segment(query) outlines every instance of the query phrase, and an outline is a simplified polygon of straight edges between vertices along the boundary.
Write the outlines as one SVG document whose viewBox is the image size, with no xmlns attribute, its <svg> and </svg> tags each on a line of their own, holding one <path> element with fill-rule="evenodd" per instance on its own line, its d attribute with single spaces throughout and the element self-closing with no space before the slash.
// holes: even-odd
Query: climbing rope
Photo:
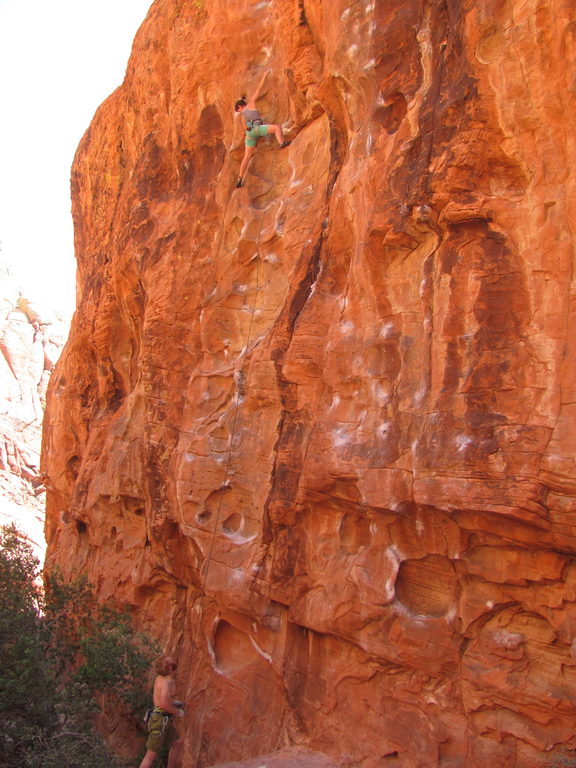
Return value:
<svg viewBox="0 0 576 768">
<path fill-rule="evenodd" d="M 239 408 L 241 396 L 241 386 L 243 378 L 243 372 L 247 357 L 252 336 L 252 332 L 258 297 L 260 289 L 260 237 L 262 226 L 262 221 L 261 219 L 257 243 L 256 287 L 255 285 L 254 297 L 247 337 L 244 349 L 241 354 L 242 362 L 238 369 L 239 386 L 235 396 L 236 398 L 229 441 L 229 447 L 225 467 L 224 479 L 221 486 L 222 489 L 227 489 L 229 481 L 228 480 L 237 425 Z M 214 526 L 211 539 L 211 543 L 206 563 L 202 593 L 204 594 L 208 573 L 208 567 L 212 557 L 217 529 L 221 511 L 224 494 L 221 492 Z"/>
<path fill-rule="evenodd" d="M 260 289 L 260 268 L 261 264 L 260 243 L 264 217 L 261 215 L 256 246 L 256 282 L 248 331 L 244 348 L 231 369 L 238 374 L 238 385 L 235 397 L 236 401 L 234 406 L 223 480 L 220 486 L 220 493 L 207 555 L 201 568 L 203 572 L 200 588 L 197 618 L 192 632 L 192 648 L 196 648 L 197 638 L 203 621 L 206 592 L 206 588 L 222 511 L 225 490 L 230 487 L 229 480 L 235 439 L 238 427 L 238 417 L 242 391 L 243 377 L 243 372 L 250 349 L 256 310 Z M 200 718 L 197 725 L 198 734 L 202 733 L 205 714 L 205 706 L 200 706 Z M 198 763 L 202 741 L 199 737 L 196 741 L 198 745 L 194 764 Z M 222 237 L 218 248 L 217 257 L 219 256 L 221 246 L 223 241 Z M 194 697 L 205 691 L 204 687 L 194 695 Z M 214 266 L 214 272 L 216 277 L 216 271 Z"/>
<path fill-rule="evenodd" d="M 244 377 L 243 372 L 250 349 L 256 310 L 260 289 L 260 270 L 261 264 L 260 243 L 264 217 L 261 215 L 256 246 L 256 281 L 252 306 L 250 310 L 250 320 L 245 345 L 239 357 L 230 369 L 238 373 L 238 386 L 235 396 L 236 401 L 234 406 L 223 480 L 220 486 L 220 493 L 207 556 L 202 567 L 203 573 L 200 590 L 200 600 L 197 620 L 192 639 L 193 648 L 195 645 L 198 631 L 202 622 L 207 580 L 209 575 L 209 570 L 213 555 L 222 509 L 224 497 L 224 492 L 229 486 L 230 470 L 234 445 L 238 424 L 238 417 L 242 386 Z M 222 237 L 217 256 L 218 257 L 223 238 Z"/>
<path fill-rule="evenodd" d="M 224 471 L 224 476 L 221 487 L 207 555 L 201 568 L 202 576 L 200 584 L 198 616 L 193 633 L 192 641 L 195 646 L 199 629 L 202 622 L 204 611 L 204 600 L 206 596 L 206 587 L 215 546 L 217 534 L 221 517 L 225 491 L 230 485 L 229 481 L 235 437 L 237 432 L 240 400 L 244 383 L 244 378 L 243 374 L 247 358 L 251 351 L 250 344 L 252 340 L 255 313 L 261 287 L 260 283 L 261 277 L 261 235 L 264 224 L 264 215 L 260 213 L 258 233 L 256 244 L 257 265 L 256 270 L 256 283 L 253 303 L 246 341 L 243 351 L 231 368 L 216 372 L 221 375 L 226 370 L 234 370 L 238 375 L 238 386 L 232 419 L 232 423 Z M 215 259 L 219 261 L 225 238 L 226 226 L 221 228 Z M 317 224 L 312 224 L 308 231 L 308 238 L 304 240 L 304 249 L 311 242 L 310 237 Z M 226 221 L 232 196 L 228 195 L 224 213 L 224 221 Z M 217 283 L 218 276 L 214 259 L 209 257 L 213 269 L 215 285 Z M 272 568 L 276 554 L 276 547 L 272 544 L 271 563 Z M 202 307 L 208 306 L 208 297 Z M 270 600 L 272 586 L 270 582 Z M 201 375 L 203 371 L 197 371 Z M 232 194 L 236 193 L 233 188 Z"/>
<path fill-rule="evenodd" d="M 250 350 L 256 306 L 260 290 L 260 272 L 261 260 L 260 247 L 264 216 L 261 214 L 258 232 L 256 247 L 257 262 L 256 277 L 256 285 L 253 304 L 245 347 L 240 357 L 243 358 L 241 366 L 237 368 L 234 364 L 234 370 L 238 370 L 239 384 L 234 411 L 225 468 L 224 478 L 220 488 L 223 492 L 229 485 L 229 478 L 234 440 L 236 434 L 238 414 L 241 392 L 244 381 L 243 376 L 244 367 Z M 197 631 L 202 619 L 204 598 L 206 594 L 205 590 L 208 577 L 210 564 L 212 560 L 217 532 L 219 524 L 224 496 L 222 491 L 219 499 L 207 557 L 203 566 L 204 574 L 201 582 L 199 615 L 193 638 L 194 643 Z M 305 246 L 311 242 L 310 237 L 315 227 L 314 223 L 308 230 L 308 236 L 305 240 Z M 216 257 L 219 258 L 221 248 L 224 238 L 222 233 Z M 273 567 L 276 549 L 273 545 L 271 567 Z M 270 582 L 269 599 L 271 599 L 272 584 Z"/>
<path fill-rule="evenodd" d="M 211 566 L 219 530 L 226 489 L 230 487 L 230 481 L 234 445 L 239 425 L 239 408 L 245 384 L 244 373 L 248 356 L 255 346 L 251 347 L 256 309 L 261 288 L 261 275 L 262 259 L 260 250 L 261 244 L 261 236 L 265 218 L 263 212 L 259 217 L 258 235 L 256 242 L 256 282 L 245 346 L 231 368 L 237 375 L 237 388 L 224 470 L 224 474 L 212 527 L 209 546 L 200 571 L 202 575 L 199 593 L 196 597 L 197 612 L 192 634 L 192 648 L 194 649 L 204 620 L 206 591 Z M 270 560 L 270 575 L 268 589 L 268 604 L 272 603 L 273 575 L 277 553 L 277 542 L 273 539 L 266 548 L 268 552 L 260 562 L 261 568 L 265 558 Z M 195 742 L 198 746 L 194 764 L 198 763 L 202 746 L 202 734 L 206 712 L 206 708 L 203 703 L 198 706 L 199 714 L 194 727 L 196 734 Z M 308 229 L 308 234 L 303 241 L 303 253 L 312 242 L 312 232 L 319 226 L 317 221 Z M 219 258 L 225 238 L 225 228 L 223 226 L 215 258 Z M 194 685 L 194 677 L 200 667 L 196 663 L 194 672 L 191 676 L 190 685 Z M 230 202 L 229 197 L 224 216 L 226 220 Z M 254 576 L 248 589 L 253 589 L 256 576 Z M 322 229 L 319 240 L 323 239 L 324 225 L 320 225 Z M 216 268 L 211 257 L 214 270 L 215 282 L 217 277 Z M 204 686 L 194 696 L 207 691 Z M 286 699 L 291 699 L 287 694 Z M 219 371 L 219 375 L 225 372 Z"/>
</svg>

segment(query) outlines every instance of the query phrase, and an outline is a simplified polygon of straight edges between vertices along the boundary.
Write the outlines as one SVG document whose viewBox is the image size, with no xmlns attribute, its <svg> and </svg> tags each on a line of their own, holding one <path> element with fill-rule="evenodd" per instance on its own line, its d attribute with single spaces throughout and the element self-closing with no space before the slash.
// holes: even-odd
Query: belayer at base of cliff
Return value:
<svg viewBox="0 0 576 768">
<path fill-rule="evenodd" d="M 268 69 L 262 77 L 251 97 L 247 101 L 244 96 L 235 103 L 235 112 L 241 114 L 246 129 L 245 142 L 245 151 L 240 168 L 236 188 L 243 186 L 243 178 L 247 168 L 256 150 L 258 139 L 274 132 L 280 148 L 286 147 L 291 143 L 284 138 L 281 126 L 274 124 L 265 124 L 256 106 L 256 102 L 260 95 L 269 71 Z"/>
<path fill-rule="evenodd" d="M 176 691 L 173 676 L 178 666 L 170 655 L 161 655 L 155 663 L 155 670 L 156 674 L 153 691 L 153 700 L 154 708 L 147 713 L 147 719 L 148 737 L 146 743 L 146 753 L 140 764 L 139 768 L 151 768 L 156 758 L 164 748 L 169 748 L 168 763 L 167 768 L 178 768 L 184 742 L 174 724 L 174 717 L 184 717 L 183 703 L 175 699 Z"/>
</svg>

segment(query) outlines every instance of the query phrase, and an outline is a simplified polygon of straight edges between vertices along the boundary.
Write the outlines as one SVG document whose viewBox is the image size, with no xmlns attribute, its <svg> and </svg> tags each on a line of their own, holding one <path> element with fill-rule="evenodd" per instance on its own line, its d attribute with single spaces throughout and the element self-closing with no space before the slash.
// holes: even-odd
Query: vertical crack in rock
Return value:
<svg viewBox="0 0 576 768">
<path fill-rule="evenodd" d="M 270 569 L 274 564 L 274 554 L 273 540 L 276 534 L 284 535 L 294 521 L 294 514 L 301 469 L 307 440 L 305 424 L 300 421 L 301 415 L 295 409 L 296 402 L 295 385 L 287 380 L 282 369 L 284 358 L 294 331 L 298 318 L 310 296 L 312 287 L 317 279 L 320 270 L 324 231 L 320 231 L 317 241 L 311 248 L 304 275 L 292 297 L 288 309 L 285 329 L 281 337 L 285 340 L 282 347 L 276 349 L 274 355 L 279 394 L 282 406 L 282 412 L 278 420 L 277 439 L 273 449 L 275 458 L 270 479 L 270 488 L 263 510 L 263 542 L 266 548 L 265 555 L 270 556 L 270 547 L 272 544 L 272 558 Z M 289 465 L 281 455 L 283 451 L 290 449 Z M 269 576 L 271 589 L 275 573 L 271 570 Z"/>
<path fill-rule="evenodd" d="M 304 274 L 289 302 L 281 338 L 285 339 L 282 347 L 276 349 L 274 355 L 282 412 L 278 421 L 277 438 L 274 448 L 275 461 L 270 475 L 270 490 L 263 508 L 263 542 L 265 546 L 265 557 L 271 557 L 270 568 L 270 589 L 274 578 L 274 549 L 273 543 L 275 528 L 281 536 L 286 535 L 293 524 L 301 470 L 304 461 L 311 432 L 311 425 L 305 425 L 306 415 L 295 411 L 296 398 L 293 385 L 284 376 L 282 368 L 286 352 L 293 336 L 298 318 L 311 295 L 313 287 L 319 276 L 322 260 L 322 252 L 326 233 L 331 197 L 343 164 L 343 136 L 334 119 L 330 117 L 330 159 L 327 188 L 321 230 L 315 243 L 311 247 Z M 290 466 L 279 455 L 290 446 Z M 291 560 L 285 563 L 285 574 L 290 573 L 293 567 Z M 290 550 L 297 551 L 295 542 Z"/>
</svg>

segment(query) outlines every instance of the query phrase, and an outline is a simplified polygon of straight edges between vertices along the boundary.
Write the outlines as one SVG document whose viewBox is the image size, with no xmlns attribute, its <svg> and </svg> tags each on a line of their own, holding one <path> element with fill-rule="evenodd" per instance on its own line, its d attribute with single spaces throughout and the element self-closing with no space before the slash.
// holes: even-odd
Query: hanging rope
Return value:
<svg viewBox="0 0 576 768">
<path fill-rule="evenodd" d="M 265 216 L 261 215 L 259 224 L 256 248 L 257 265 L 254 298 L 245 346 L 240 357 L 242 361 L 240 366 L 236 363 L 231 370 L 238 371 L 239 384 L 234 409 L 225 466 L 224 477 L 220 487 L 221 492 L 219 498 L 207 555 L 202 567 L 203 573 L 201 581 L 199 597 L 200 601 L 197 619 L 192 638 L 193 646 L 195 644 L 199 628 L 202 622 L 206 592 L 206 588 L 210 567 L 213 557 L 217 533 L 220 521 L 224 497 L 224 492 L 229 485 L 229 479 L 233 448 L 238 425 L 238 415 L 241 391 L 243 383 L 243 373 L 247 357 L 251 351 L 250 346 L 252 339 L 255 312 L 261 286 L 260 279 L 261 256 L 260 251 L 261 235 Z M 218 260 L 224 241 L 226 227 L 222 227 L 216 256 Z M 215 282 L 217 279 L 216 267 L 212 258 L 210 258 L 214 270 Z M 275 547 L 273 543 L 272 548 L 272 568 L 275 558 Z M 317 224 L 313 224 L 308 231 L 309 237 Z M 269 599 L 271 599 L 272 584 L 270 583 Z M 225 219 L 229 204 L 229 199 L 225 209 Z M 312 241 L 306 239 L 304 247 Z M 218 374 L 226 373 L 221 369 Z M 213 372 L 207 373 L 204 375 L 213 375 Z"/>
<path fill-rule="evenodd" d="M 212 529 L 208 551 L 201 568 L 202 574 L 199 596 L 195 599 L 198 603 L 198 611 L 192 634 L 192 648 L 196 647 L 197 640 L 203 621 L 205 607 L 206 589 L 220 525 L 225 492 L 229 488 L 234 444 L 239 424 L 239 409 L 244 381 L 244 370 L 248 356 L 252 351 L 251 347 L 256 309 L 261 287 L 261 255 L 260 251 L 261 235 L 264 223 L 264 215 L 260 214 L 258 233 L 256 244 L 256 281 L 249 325 L 245 345 L 241 354 L 234 364 L 232 369 L 238 376 L 238 385 L 234 407 L 224 470 L 224 476 L 220 488 L 220 492 Z M 225 240 L 226 226 L 221 228 L 218 245 L 216 249 L 216 257 L 218 261 Z M 203 705 L 200 710 L 200 719 L 198 723 L 198 734 L 202 733 L 205 710 Z M 215 261 L 210 258 L 215 284 L 217 286 L 218 278 Z M 229 195 L 224 211 L 224 221 L 226 222 L 231 200 Z M 198 750 L 195 762 L 197 763 L 201 747 L 201 739 L 198 737 Z M 254 158 L 255 153 L 250 160 L 250 166 Z M 195 694 L 203 693 L 205 688 Z M 204 307 L 209 302 L 207 298 Z"/>
<path fill-rule="evenodd" d="M 244 369 L 250 349 L 257 303 L 260 291 L 260 268 L 261 264 L 260 245 L 261 233 L 263 226 L 263 218 L 261 216 L 256 247 L 256 282 L 253 302 L 250 311 L 250 320 L 245 345 L 240 357 L 241 364 L 236 363 L 232 369 L 238 372 L 239 385 L 235 395 L 235 402 L 234 406 L 223 480 L 220 486 L 220 493 L 207 555 L 202 568 L 204 572 L 201 582 L 199 612 L 193 634 L 192 644 L 195 645 L 197 634 L 203 618 L 204 599 L 206 595 L 206 586 L 209 574 L 209 570 L 213 555 L 221 515 L 225 489 L 229 486 L 229 477 L 235 438 L 238 425 L 238 418 Z"/>
<path fill-rule="evenodd" d="M 260 290 L 260 267 L 261 263 L 260 246 L 261 233 L 263 225 L 263 217 L 261 217 L 256 246 L 256 281 L 249 325 L 245 346 L 240 356 L 241 362 L 239 366 L 237 361 L 233 368 L 238 374 L 239 385 L 235 395 L 236 401 L 234 406 L 223 480 L 220 487 L 221 492 L 219 498 L 207 555 L 203 565 L 203 575 L 200 588 L 198 612 L 192 635 L 192 649 L 196 647 L 197 639 L 203 620 L 206 589 L 210 566 L 213 556 L 222 509 L 225 489 L 229 486 L 229 479 L 235 438 L 238 426 L 238 418 L 244 369 L 250 349 L 257 303 Z M 200 706 L 200 719 L 198 723 L 198 734 L 202 733 L 205 711 L 205 706 Z M 198 763 L 201 747 L 201 738 L 197 738 L 198 746 L 194 764 Z M 193 694 L 193 698 L 204 692 L 205 687 Z M 223 240 L 222 237 L 218 251 Z"/>
</svg>

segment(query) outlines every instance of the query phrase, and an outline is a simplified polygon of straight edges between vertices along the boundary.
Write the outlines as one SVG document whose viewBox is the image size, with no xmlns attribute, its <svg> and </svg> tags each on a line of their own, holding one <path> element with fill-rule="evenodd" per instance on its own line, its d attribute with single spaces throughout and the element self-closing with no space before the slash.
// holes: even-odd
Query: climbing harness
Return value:
<svg viewBox="0 0 576 768">
<path fill-rule="evenodd" d="M 245 123 L 246 131 L 250 131 L 253 128 L 264 124 L 264 123 L 263 119 L 259 118 L 254 118 L 254 119 L 246 121 Z"/>
<path fill-rule="evenodd" d="M 161 716 L 161 724 L 160 735 L 163 736 L 169 724 L 172 715 L 159 707 L 155 707 L 152 709 L 148 709 L 142 718 L 147 727 L 149 733 L 158 728 L 158 716 Z"/>
</svg>

